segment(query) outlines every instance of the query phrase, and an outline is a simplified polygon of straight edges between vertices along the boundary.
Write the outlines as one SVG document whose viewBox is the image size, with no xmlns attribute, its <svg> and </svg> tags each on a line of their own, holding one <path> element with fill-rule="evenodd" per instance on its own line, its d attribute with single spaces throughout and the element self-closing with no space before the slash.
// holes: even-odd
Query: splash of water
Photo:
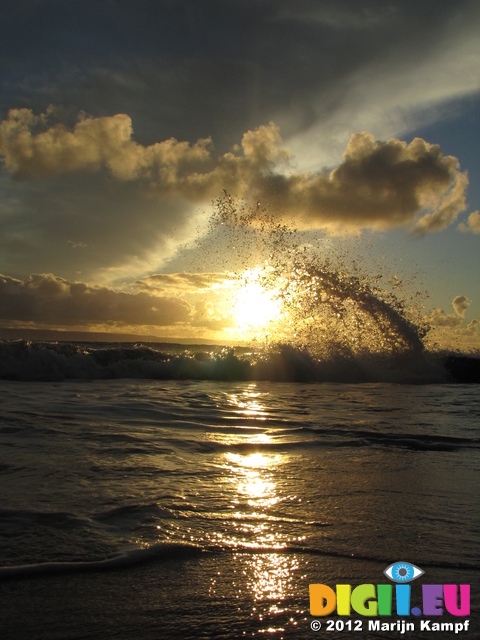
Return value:
<svg viewBox="0 0 480 640">
<path fill-rule="evenodd" d="M 266 255 L 265 266 L 260 275 L 259 282 L 266 291 L 273 292 L 283 305 L 283 323 L 278 323 L 276 334 L 285 342 L 307 350 L 312 354 L 323 359 L 333 356 L 354 357 L 367 354 L 413 355 L 422 353 L 424 349 L 423 338 L 429 329 L 393 291 L 382 290 L 366 276 L 348 271 L 341 259 L 322 258 L 310 247 L 302 246 L 301 235 L 297 231 L 279 223 L 259 202 L 254 206 L 237 201 L 227 192 L 216 200 L 211 223 L 213 229 L 222 226 L 229 239 L 230 248 L 243 253 L 248 261 L 254 254 Z"/>
</svg>

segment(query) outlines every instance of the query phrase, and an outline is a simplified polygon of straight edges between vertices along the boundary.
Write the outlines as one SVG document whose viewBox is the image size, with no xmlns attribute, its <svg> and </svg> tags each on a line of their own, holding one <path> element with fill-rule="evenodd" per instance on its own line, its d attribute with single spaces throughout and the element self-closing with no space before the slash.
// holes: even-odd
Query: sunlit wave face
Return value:
<svg viewBox="0 0 480 640">
<path fill-rule="evenodd" d="M 244 283 L 239 291 L 233 312 L 233 315 L 238 326 L 242 329 L 250 329 L 248 328 L 260 329 L 264 328 L 273 320 L 278 318 L 281 313 L 281 302 L 278 296 L 278 291 L 274 290 L 267 290 L 261 283 L 261 268 L 247 270 L 244 274 Z"/>
</svg>

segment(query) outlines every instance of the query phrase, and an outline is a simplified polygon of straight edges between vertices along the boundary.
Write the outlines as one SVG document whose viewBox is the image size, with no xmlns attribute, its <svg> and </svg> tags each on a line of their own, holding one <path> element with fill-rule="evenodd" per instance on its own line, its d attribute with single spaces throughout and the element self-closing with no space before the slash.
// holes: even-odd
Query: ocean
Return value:
<svg viewBox="0 0 480 640">
<path fill-rule="evenodd" d="M 469 383 L 472 361 L 450 360 L 429 354 L 351 360 L 343 358 L 321 363 L 301 349 L 283 347 L 260 350 L 168 345 L 5 342 L 1 345 L 0 418 L 0 551 L 1 637 L 9 640 L 273 638 L 480 638 L 480 420 L 480 387 Z M 397 562 L 414 565 L 425 573 L 411 584 L 411 608 L 422 606 L 421 584 L 467 584 L 471 586 L 470 615 L 397 615 L 394 597 L 391 614 L 372 618 L 358 614 L 317 616 L 310 614 L 309 585 L 394 584 L 383 572 Z M 435 633 L 430 624 L 452 624 Z M 469 620 L 469 631 L 454 626 Z"/>
</svg>

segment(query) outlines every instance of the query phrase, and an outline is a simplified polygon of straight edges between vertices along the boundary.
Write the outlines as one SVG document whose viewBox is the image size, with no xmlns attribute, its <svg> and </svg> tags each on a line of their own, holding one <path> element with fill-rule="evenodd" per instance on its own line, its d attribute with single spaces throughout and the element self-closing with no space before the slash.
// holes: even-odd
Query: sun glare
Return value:
<svg viewBox="0 0 480 640">
<path fill-rule="evenodd" d="M 234 316 L 237 323 L 240 328 L 264 328 L 273 320 L 279 317 L 281 310 L 281 301 L 277 298 L 274 290 L 271 291 L 264 288 L 259 281 L 260 277 L 260 270 L 256 269 L 246 271 L 244 275 L 244 283 L 238 294 L 237 300 L 234 309 Z"/>
</svg>

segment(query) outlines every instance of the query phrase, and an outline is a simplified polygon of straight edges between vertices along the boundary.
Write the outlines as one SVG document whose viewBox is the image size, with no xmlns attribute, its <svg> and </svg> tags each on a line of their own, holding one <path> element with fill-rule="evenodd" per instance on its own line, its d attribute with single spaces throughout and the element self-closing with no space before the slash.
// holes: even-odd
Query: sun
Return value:
<svg viewBox="0 0 480 640">
<path fill-rule="evenodd" d="M 237 296 L 233 311 L 233 315 L 239 328 L 244 329 L 260 329 L 264 328 L 272 321 L 280 317 L 281 311 L 281 302 L 278 296 L 278 291 L 267 289 L 260 283 L 261 269 L 249 269 L 243 275 L 243 282 Z"/>
</svg>

